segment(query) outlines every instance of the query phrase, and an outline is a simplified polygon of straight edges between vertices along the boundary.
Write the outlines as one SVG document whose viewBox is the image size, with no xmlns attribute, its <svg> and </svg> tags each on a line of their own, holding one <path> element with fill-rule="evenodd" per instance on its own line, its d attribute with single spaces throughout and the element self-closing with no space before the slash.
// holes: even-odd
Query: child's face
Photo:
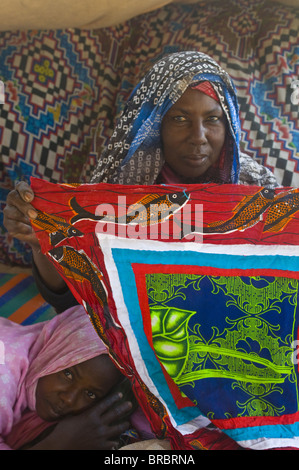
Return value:
<svg viewBox="0 0 299 470">
<path fill-rule="evenodd" d="M 39 379 L 36 391 L 36 410 L 38 415 L 46 421 L 55 421 L 70 414 L 77 414 L 92 406 L 107 394 L 111 389 L 120 380 L 122 376 L 107 354 L 105 354 L 50 375 L 45 376 Z"/>
</svg>

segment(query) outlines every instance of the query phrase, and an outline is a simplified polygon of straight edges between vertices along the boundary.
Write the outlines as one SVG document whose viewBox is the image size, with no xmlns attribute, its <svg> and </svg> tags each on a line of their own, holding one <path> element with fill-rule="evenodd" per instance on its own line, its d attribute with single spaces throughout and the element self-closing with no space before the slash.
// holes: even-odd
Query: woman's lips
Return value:
<svg viewBox="0 0 299 470">
<path fill-rule="evenodd" d="M 207 155 L 199 154 L 193 154 L 189 155 L 186 155 L 184 158 L 185 161 L 194 166 L 200 166 L 206 163 L 208 156 Z"/>
</svg>

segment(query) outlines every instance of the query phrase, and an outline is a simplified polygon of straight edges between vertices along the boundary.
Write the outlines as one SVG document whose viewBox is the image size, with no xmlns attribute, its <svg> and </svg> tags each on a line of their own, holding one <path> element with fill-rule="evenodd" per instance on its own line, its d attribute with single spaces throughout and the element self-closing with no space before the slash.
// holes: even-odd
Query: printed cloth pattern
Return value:
<svg viewBox="0 0 299 470">
<path fill-rule="evenodd" d="M 128 186 L 107 184 L 57 185 L 33 178 L 31 184 L 36 195 L 34 203 L 39 215 L 32 223 L 44 252 L 54 264 L 86 311 L 98 334 L 106 345 L 112 358 L 125 375 L 130 378 L 137 398 L 157 437 L 170 439 L 173 449 L 189 449 L 210 448 L 211 442 L 205 434 L 213 425 L 223 432 L 217 434 L 222 443 L 225 435 L 235 445 L 252 449 L 299 448 L 298 353 L 298 234 L 299 190 L 295 188 L 267 188 L 255 186 L 205 184 L 193 185 Z"/>
<path fill-rule="evenodd" d="M 236 86 L 240 108 L 242 150 L 274 172 L 280 185 L 298 187 L 298 101 L 299 58 L 298 39 L 298 8 L 277 4 L 271 0 L 229 0 L 224 3 L 220 0 L 212 0 L 190 5 L 172 4 L 132 19 L 124 24 L 92 31 L 71 29 L 55 31 L 0 32 L 0 79 L 5 85 L 5 103 L 0 105 L 0 258 L 2 263 L 31 264 L 31 249 L 8 236 L 2 224 L 2 212 L 8 192 L 16 180 L 33 176 L 52 182 L 89 182 L 98 157 L 106 147 L 114 126 L 115 120 L 136 85 L 155 62 L 166 54 L 188 50 L 200 51 L 213 57 L 231 76 Z"/>
</svg>

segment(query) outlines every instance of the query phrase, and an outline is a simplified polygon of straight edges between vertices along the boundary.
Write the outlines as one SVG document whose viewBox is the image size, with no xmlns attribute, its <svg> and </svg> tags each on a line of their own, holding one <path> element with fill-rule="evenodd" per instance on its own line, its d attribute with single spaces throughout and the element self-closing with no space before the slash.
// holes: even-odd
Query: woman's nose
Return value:
<svg viewBox="0 0 299 470">
<path fill-rule="evenodd" d="M 207 141 L 207 130 L 203 124 L 203 123 L 199 121 L 200 122 L 194 122 L 191 129 L 189 141 L 194 145 L 202 145 L 206 143 Z"/>
</svg>

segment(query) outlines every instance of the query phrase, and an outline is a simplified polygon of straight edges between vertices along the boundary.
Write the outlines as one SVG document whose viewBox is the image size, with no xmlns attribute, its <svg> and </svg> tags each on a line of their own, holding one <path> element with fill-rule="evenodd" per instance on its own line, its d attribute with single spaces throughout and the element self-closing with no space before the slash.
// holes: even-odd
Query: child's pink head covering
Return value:
<svg viewBox="0 0 299 470">
<path fill-rule="evenodd" d="M 35 410 L 36 398 L 35 400 L 36 388 L 39 378 L 59 371 L 90 359 L 99 355 L 107 353 L 107 349 L 95 331 L 89 318 L 83 307 L 78 305 L 69 309 L 50 320 L 45 322 L 27 326 L 19 325 L 5 318 L 0 318 L 0 340 L 5 347 L 5 361 L 0 364 L 0 387 L 1 391 L 0 410 L 0 450 L 11 448 L 18 448 L 35 437 L 51 423 L 47 423 L 37 416 Z"/>
<path fill-rule="evenodd" d="M 63 313 L 58 315 L 50 321 L 45 323 L 41 331 L 31 349 L 29 355 L 29 365 L 27 374 L 25 380 L 25 386 L 27 397 L 28 406 L 31 410 L 35 408 L 35 393 L 38 379 L 46 375 L 52 374 L 64 369 L 93 358 L 99 355 L 108 353 L 107 349 L 95 331 L 89 318 L 83 307 L 79 306 L 68 309 Z"/>
</svg>

